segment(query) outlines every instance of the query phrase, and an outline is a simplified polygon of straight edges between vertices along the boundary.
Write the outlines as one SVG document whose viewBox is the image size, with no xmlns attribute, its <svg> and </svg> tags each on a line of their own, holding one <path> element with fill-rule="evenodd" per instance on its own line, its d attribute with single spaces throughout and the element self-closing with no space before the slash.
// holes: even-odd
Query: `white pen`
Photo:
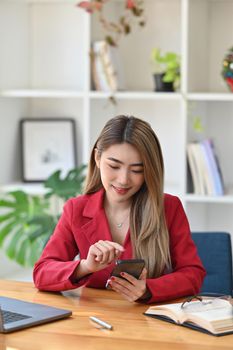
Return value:
<svg viewBox="0 0 233 350">
<path fill-rule="evenodd" d="M 109 329 L 107 330 L 112 330 L 113 328 L 113 326 L 93 316 L 88 317 L 94 322 L 103 327 L 104 328 Z"/>
</svg>

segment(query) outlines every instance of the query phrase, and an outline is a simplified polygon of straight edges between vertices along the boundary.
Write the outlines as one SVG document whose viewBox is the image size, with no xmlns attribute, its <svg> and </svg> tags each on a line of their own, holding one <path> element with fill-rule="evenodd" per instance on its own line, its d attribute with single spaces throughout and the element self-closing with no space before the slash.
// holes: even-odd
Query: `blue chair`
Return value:
<svg viewBox="0 0 233 350">
<path fill-rule="evenodd" d="M 202 286 L 201 293 L 211 293 L 233 295 L 233 283 L 232 258 L 231 237 L 229 233 L 223 232 L 192 232 L 192 237 L 197 247 L 198 253 L 206 270 L 207 274 L 205 278 Z"/>
</svg>

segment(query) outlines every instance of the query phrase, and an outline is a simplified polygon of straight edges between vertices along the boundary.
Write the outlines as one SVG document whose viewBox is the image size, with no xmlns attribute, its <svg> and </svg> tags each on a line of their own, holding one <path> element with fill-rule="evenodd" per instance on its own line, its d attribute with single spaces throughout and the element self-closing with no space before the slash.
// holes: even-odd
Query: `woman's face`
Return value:
<svg viewBox="0 0 233 350">
<path fill-rule="evenodd" d="M 106 192 L 107 199 L 111 202 L 117 202 L 130 201 L 132 196 L 139 190 L 144 182 L 144 172 L 143 165 L 141 157 L 139 153 L 135 147 L 127 143 L 123 143 L 121 144 L 115 144 L 109 147 L 109 148 L 102 152 L 100 157 L 96 149 L 95 159 L 97 165 L 100 170 L 101 180 Z"/>
</svg>

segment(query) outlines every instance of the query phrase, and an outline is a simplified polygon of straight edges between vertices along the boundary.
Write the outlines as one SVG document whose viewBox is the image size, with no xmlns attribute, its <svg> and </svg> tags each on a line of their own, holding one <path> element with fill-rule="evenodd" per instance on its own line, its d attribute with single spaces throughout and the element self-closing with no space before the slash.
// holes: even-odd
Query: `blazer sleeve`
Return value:
<svg viewBox="0 0 233 350">
<path fill-rule="evenodd" d="M 80 261 L 75 259 L 79 252 L 73 233 L 72 227 L 73 217 L 73 209 L 72 200 L 68 200 L 64 207 L 63 212 L 53 233 L 44 249 L 40 258 L 35 264 L 33 272 L 33 278 L 35 286 L 40 290 L 53 291 L 60 291 L 77 288 L 85 284 L 89 276 L 82 278 L 76 283 L 71 279 L 74 272 Z"/>
<path fill-rule="evenodd" d="M 165 206 L 165 212 L 170 239 L 170 250 L 172 266 L 172 271 L 157 278 L 147 279 L 147 286 L 151 294 L 151 298 L 147 302 L 149 303 L 175 299 L 185 296 L 195 294 L 199 292 L 206 273 L 201 261 L 198 255 L 196 247 L 191 237 L 191 235 L 188 221 L 182 205 L 179 199 L 174 196 L 170 196 L 169 204 Z"/>
</svg>

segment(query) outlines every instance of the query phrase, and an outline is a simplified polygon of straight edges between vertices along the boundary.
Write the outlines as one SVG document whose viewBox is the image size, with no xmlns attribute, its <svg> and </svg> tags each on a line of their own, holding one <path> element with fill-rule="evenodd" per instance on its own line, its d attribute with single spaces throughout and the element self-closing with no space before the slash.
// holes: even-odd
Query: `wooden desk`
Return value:
<svg viewBox="0 0 233 350">
<path fill-rule="evenodd" d="M 72 291 L 65 292 L 61 294 L 57 293 L 40 292 L 35 289 L 32 283 L 0 280 L 0 295 L 10 297 L 17 298 L 28 301 L 41 303 L 57 307 L 66 308 L 73 311 L 73 316 L 67 319 L 43 325 L 30 328 L 9 334 L 0 334 L 0 350 L 74 350 L 72 349 L 89 350 L 145 350 L 185 350 L 208 350 L 212 349 L 219 350 L 228 350 L 233 348 L 233 335 L 224 336 L 219 338 L 144 316 L 143 312 L 147 309 L 148 305 L 140 305 L 136 303 L 130 303 L 120 298 L 115 292 L 88 288 L 83 288 Z M 114 330 L 110 331 L 96 328 L 90 323 L 89 318 L 91 315 L 96 316 L 104 320 L 113 325 Z"/>
</svg>

